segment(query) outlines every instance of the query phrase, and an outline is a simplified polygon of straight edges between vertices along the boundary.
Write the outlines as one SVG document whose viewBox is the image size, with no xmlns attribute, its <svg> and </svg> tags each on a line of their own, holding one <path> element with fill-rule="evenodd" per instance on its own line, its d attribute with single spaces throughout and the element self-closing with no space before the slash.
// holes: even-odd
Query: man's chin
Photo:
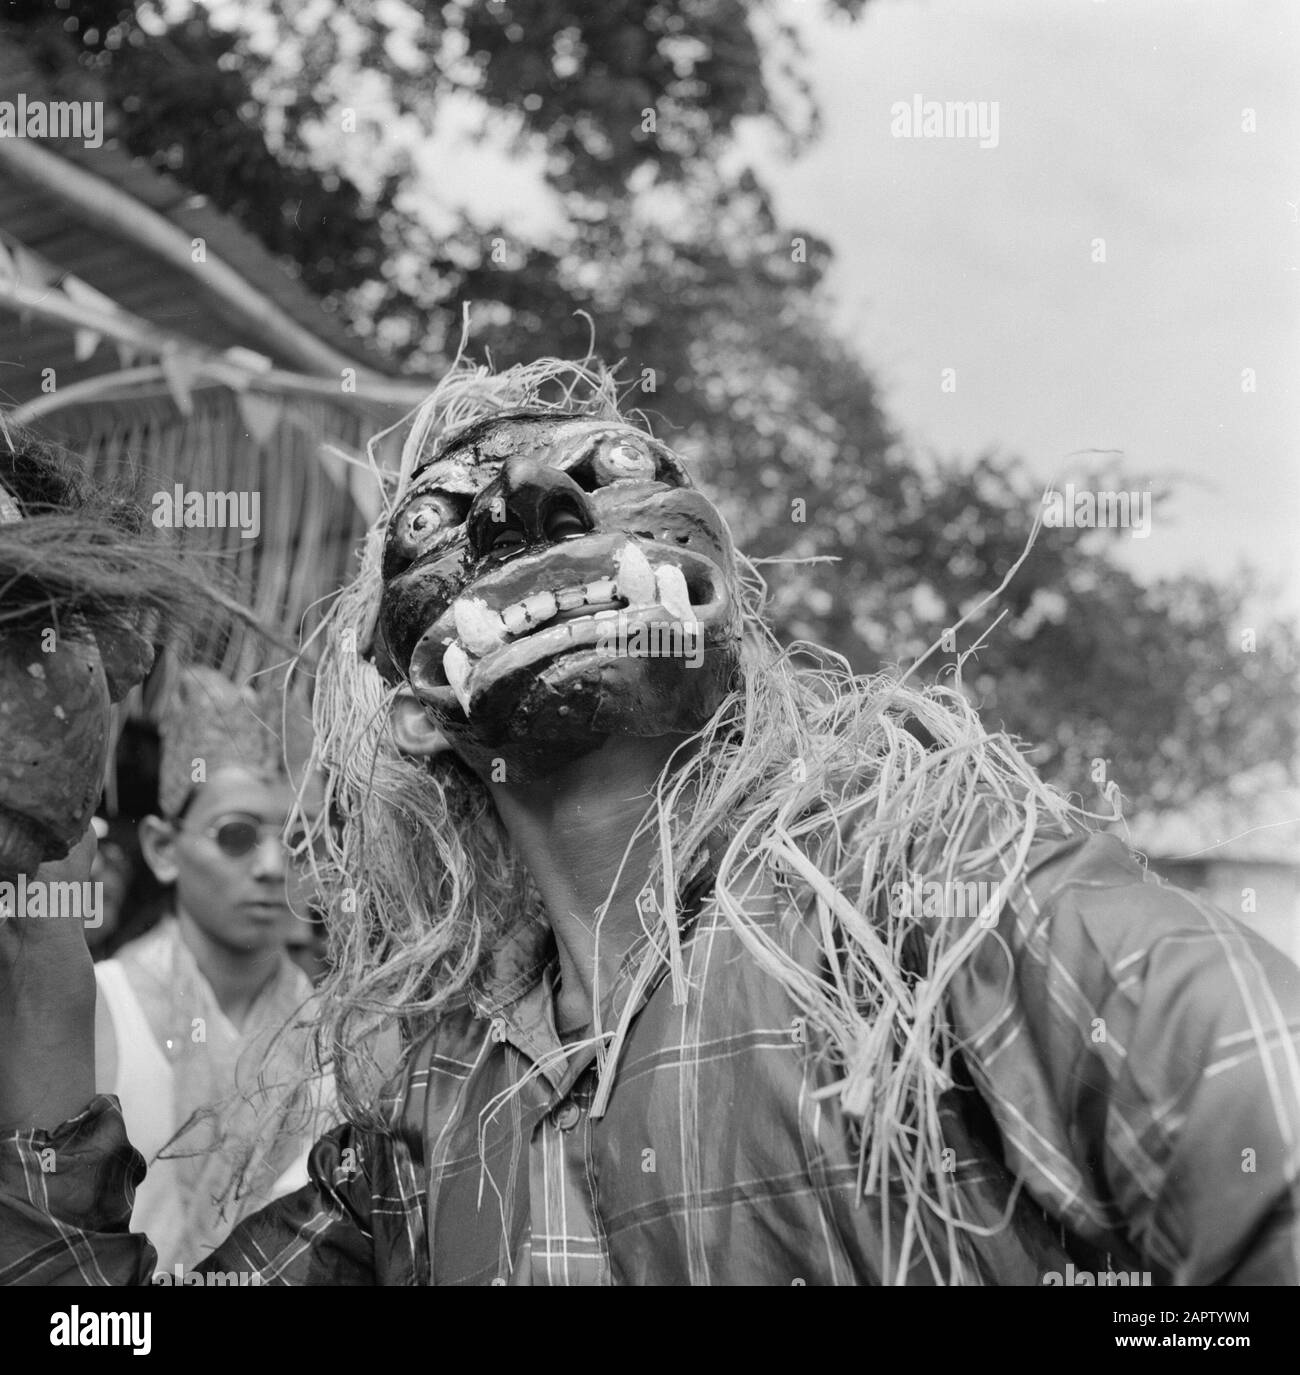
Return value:
<svg viewBox="0 0 1300 1375">
<path fill-rule="evenodd" d="M 285 922 L 244 920 L 238 929 L 227 936 L 225 943 L 239 954 L 250 955 L 265 952 L 278 951 L 284 947 Z"/>
</svg>

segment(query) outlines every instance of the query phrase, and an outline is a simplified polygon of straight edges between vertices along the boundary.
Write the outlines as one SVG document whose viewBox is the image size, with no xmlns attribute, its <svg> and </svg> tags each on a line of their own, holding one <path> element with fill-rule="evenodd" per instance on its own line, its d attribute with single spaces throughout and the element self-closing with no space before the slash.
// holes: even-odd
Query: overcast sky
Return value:
<svg viewBox="0 0 1300 1375">
<path fill-rule="evenodd" d="M 1300 6 L 1292 0 L 1031 0 L 874 0 L 857 25 L 830 20 L 812 3 L 788 2 L 809 46 L 808 70 L 826 121 L 822 140 L 793 164 L 781 159 L 774 140 L 747 140 L 747 150 L 770 175 L 783 215 L 829 238 L 837 253 L 831 282 L 842 327 L 877 373 L 890 414 L 913 441 L 949 454 L 971 454 L 988 445 L 1021 454 L 1041 476 L 1069 479 L 1074 449 L 1121 448 L 1137 477 L 1181 475 L 1184 489 L 1146 540 L 1124 540 L 1139 573 L 1222 569 L 1248 557 L 1283 585 L 1284 605 L 1300 613 L 1300 385 L 1300 61 Z M 977 140 L 893 137 L 891 106 L 927 100 L 998 102 L 997 145 L 981 149 Z M 940 391 L 944 368 L 956 369 L 956 392 Z M 1257 392 L 1241 390 L 1245 368 L 1255 369 Z M 1105 264 L 1094 263 L 1094 239 L 1105 239 Z M 1242 132 L 1246 108 L 1255 111 L 1256 133 Z"/>
<path fill-rule="evenodd" d="M 836 253 L 830 283 L 837 324 L 873 369 L 892 420 L 915 445 L 959 457 L 992 447 L 1021 456 L 1043 480 L 1069 481 L 1083 449 L 1120 449 L 1135 480 L 1179 478 L 1179 495 L 1158 512 L 1149 538 L 1122 540 L 1126 555 L 1143 578 L 1190 569 L 1220 574 L 1247 559 L 1273 580 L 1279 608 L 1300 612 L 1300 0 L 873 0 L 857 23 L 829 18 L 816 0 L 785 0 L 786 11 L 806 35 L 806 70 L 825 119 L 821 140 L 791 163 L 775 136 L 750 128 L 741 147 L 773 187 L 782 217 L 830 240 Z M 522 233 L 544 236 L 558 214 L 538 171 L 463 133 L 478 117 L 451 102 L 439 137 L 420 150 L 429 173 L 426 210 L 458 202 L 485 216 L 508 212 Z M 970 139 L 894 137 L 892 106 L 923 100 L 997 102 L 997 146 Z M 943 369 L 955 369 L 956 391 L 941 391 Z M 1255 370 L 1255 392 L 1241 389 L 1247 368 Z"/>
</svg>

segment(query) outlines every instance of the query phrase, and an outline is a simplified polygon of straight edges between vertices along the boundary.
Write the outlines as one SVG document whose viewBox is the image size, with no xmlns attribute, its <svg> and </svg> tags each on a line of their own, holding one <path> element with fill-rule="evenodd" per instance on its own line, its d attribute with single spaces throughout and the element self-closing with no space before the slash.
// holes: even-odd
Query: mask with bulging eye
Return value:
<svg viewBox="0 0 1300 1375">
<path fill-rule="evenodd" d="M 6 618 L 0 624 L 0 874 L 33 871 L 40 863 L 63 858 L 84 834 L 102 788 L 109 737 L 109 707 L 143 677 L 153 662 L 154 619 L 148 612 L 88 615 L 68 608 L 38 585 L 18 586 L 7 584 Z M 0 482 L 0 525 L 28 520 L 15 497 Z M 29 600 L 30 612 L 20 610 Z"/>
<path fill-rule="evenodd" d="M 690 733 L 708 721 L 737 677 L 741 625 L 734 552 L 726 526 L 713 504 L 692 487 L 679 459 L 666 447 L 629 424 L 522 412 L 481 421 L 454 434 L 417 473 L 387 529 L 376 662 L 389 681 L 406 681 L 459 756 L 479 772 L 521 781 L 535 780 L 614 735 L 653 736 Z"/>
</svg>

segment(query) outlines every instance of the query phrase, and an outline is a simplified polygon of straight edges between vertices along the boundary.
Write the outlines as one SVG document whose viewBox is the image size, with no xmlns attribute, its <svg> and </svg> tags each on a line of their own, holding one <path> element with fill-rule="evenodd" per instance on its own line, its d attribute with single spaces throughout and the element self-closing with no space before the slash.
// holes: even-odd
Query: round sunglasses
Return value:
<svg viewBox="0 0 1300 1375">
<path fill-rule="evenodd" d="M 201 834 L 214 841 L 223 854 L 231 858 L 243 858 L 250 854 L 262 844 L 267 836 L 272 836 L 279 841 L 282 836 L 282 823 L 259 821 L 249 818 L 230 818 L 204 828 Z M 296 852 L 306 839 L 306 832 L 297 827 L 283 842 L 290 853 Z"/>
</svg>

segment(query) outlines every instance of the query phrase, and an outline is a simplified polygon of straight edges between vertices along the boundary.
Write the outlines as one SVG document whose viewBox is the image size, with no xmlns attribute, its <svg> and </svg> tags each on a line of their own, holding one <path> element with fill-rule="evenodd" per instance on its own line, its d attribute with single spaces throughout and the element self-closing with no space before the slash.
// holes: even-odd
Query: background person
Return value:
<svg viewBox="0 0 1300 1375">
<path fill-rule="evenodd" d="M 287 853 L 282 836 L 297 789 L 286 774 L 281 742 L 271 726 L 280 708 L 207 668 L 184 671 L 161 727 L 160 815 L 147 816 L 139 826 L 142 855 L 157 880 L 171 889 L 171 911 L 157 926 L 97 966 L 96 1065 L 98 1090 L 118 1095 L 132 1142 L 150 1163 L 147 1176 L 137 1193 L 132 1223 L 155 1241 L 161 1270 L 196 1264 L 225 1235 L 236 1219 L 306 1182 L 305 1158 L 311 1135 L 291 1099 L 277 1107 L 267 1091 L 302 1069 L 306 1033 L 291 1026 L 312 993 L 310 981 L 287 955 L 286 939 L 306 901 L 302 869 Z M 287 747 L 290 758 L 305 761 L 310 745 L 307 722 L 294 717 Z M 319 790 L 303 802 L 308 816 L 320 808 Z"/>
</svg>

